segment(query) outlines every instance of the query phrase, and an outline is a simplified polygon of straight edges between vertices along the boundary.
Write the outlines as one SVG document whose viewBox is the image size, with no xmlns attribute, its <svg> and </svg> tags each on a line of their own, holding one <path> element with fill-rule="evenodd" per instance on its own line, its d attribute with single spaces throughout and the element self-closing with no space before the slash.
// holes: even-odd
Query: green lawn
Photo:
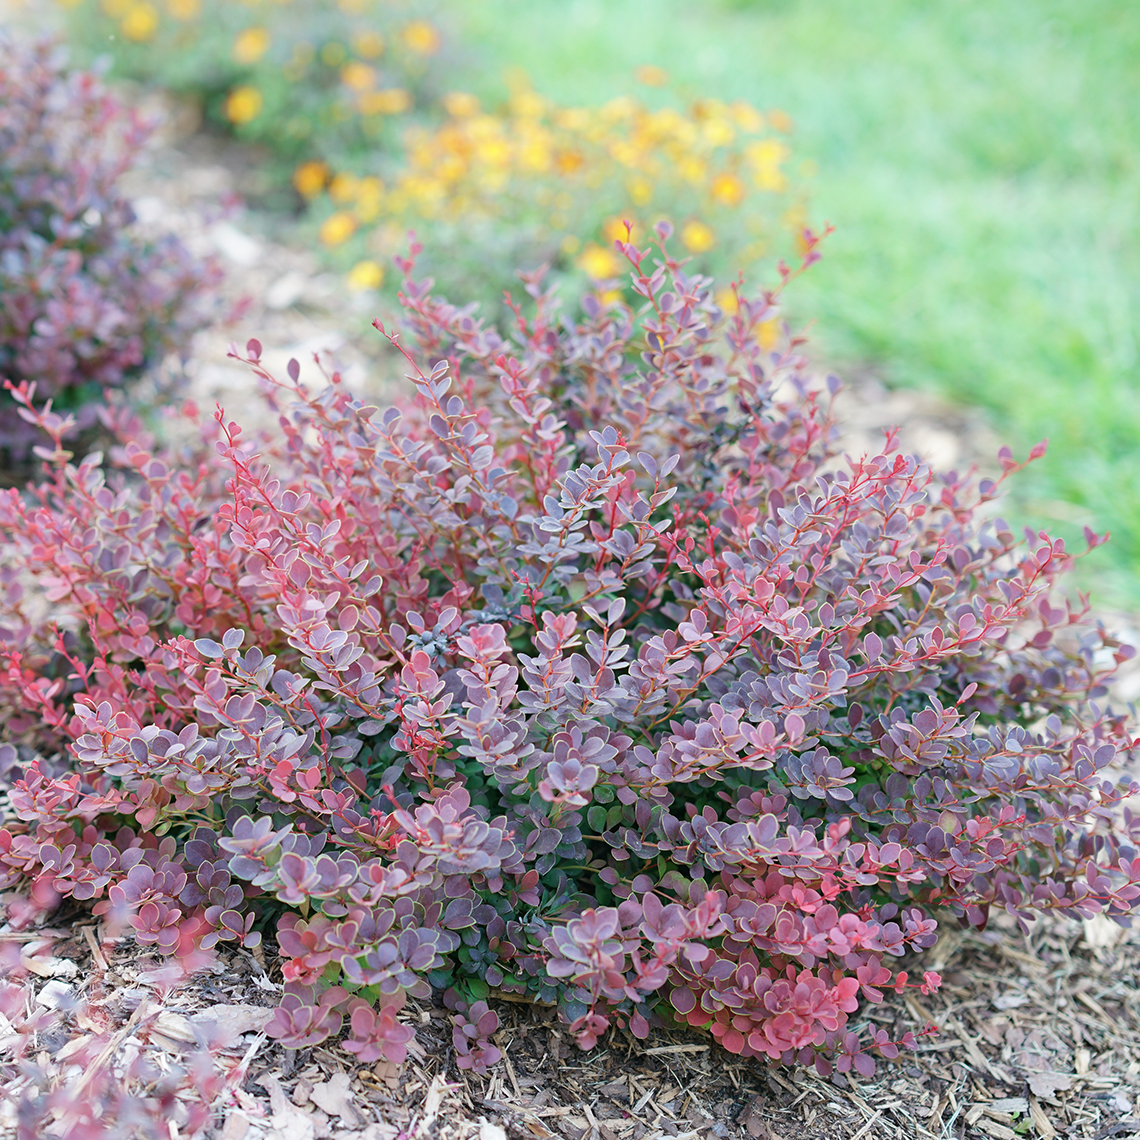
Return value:
<svg viewBox="0 0 1140 1140">
<path fill-rule="evenodd" d="M 816 162 L 813 217 L 837 225 L 822 262 L 794 292 L 799 317 L 816 319 L 816 340 L 836 363 L 871 367 L 894 383 L 932 386 L 955 399 L 988 407 L 998 432 L 1021 450 L 1047 435 L 1052 447 L 1009 514 L 1071 535 L 1082 516 L 1115 539 L 1091 566 L 1101 600 L 1140 601 L 1135 569 L 1140 565 L 1140 421 L 1137 328 L 1140 315 L 1140 4 L 1122 0 L 862 0 L 770 0 L 763 2 L 640 0 L 451 0 L 450 9 L 474 45 L 481 67 L 455 81 L 491 99 L 502 92 L 502 69 L 522 64 L 542 92 L 565 101 L 596 102 L 633 89 L 632 69 L 645 62 L 664 66 L 683 90 L 780 107 L 794 116 L 796 158 Z"/>
</svg>

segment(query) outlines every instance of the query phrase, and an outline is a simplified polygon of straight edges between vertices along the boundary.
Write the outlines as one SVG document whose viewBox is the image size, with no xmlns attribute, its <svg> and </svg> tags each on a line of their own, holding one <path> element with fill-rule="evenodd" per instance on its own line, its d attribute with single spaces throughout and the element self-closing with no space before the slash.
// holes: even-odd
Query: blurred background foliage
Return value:
<svg viewBox="0 0 1140 1140">
<path fill-rule="evenodd" d="M 702 0 L 439 0 L 423 4 L 384 0 L 261 0 L 79 0 L 64 16 L 78 53 L 112 55 L 117 71 L 198 96 L 209 119 L 269 148 L 302 226 L 359 288 L 378 288 L 396 236 L 415 224 L 440 282 L 492 297 L 513 264 L 546 257 L 566 276 L 607 276 L 608 241 L 622 217 L 670 213 L 702 268 L 755 277 L 767 260 L 789 249 L 804 219 L 836 225 L 821 262 L 789 295 L 797 319 L 814 322 L 817 350 L 840 371 L 864 370 L 894 385 L 926 386 L 990 413 L 998 433 L 1023 450 L 1046 435 L 1052 443 L 1010 514 L 1076 537 L 1084 524 L 1113 531 L 1113 543 L 1091 563 L 1101 597 L 1131 605 L 1140 599 L 1140 423 L 1137 327 L 1140 297 L 1140 6 L 1124 0 L 956 0 L 952 5 L 890 0 Z M 637 178 L 651 167 L 652 196 L 640 201 Z"/>
</svg>

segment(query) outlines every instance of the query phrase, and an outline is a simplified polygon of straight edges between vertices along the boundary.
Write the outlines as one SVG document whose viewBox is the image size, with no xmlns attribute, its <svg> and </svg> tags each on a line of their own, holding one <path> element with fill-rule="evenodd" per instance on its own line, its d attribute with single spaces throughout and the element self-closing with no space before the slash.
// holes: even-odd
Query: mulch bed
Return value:
<svg viewBox="0 0 1140 1140">
<path fill-rule="evenodd" d="M 501 1029 L 495 1039 L 506 1059 L 483 1078 L 455 1067 L 447 1012 L 420 1004 L 409 1008 L 423 1050 L 402 1065 L 360 1065 L 333 1044 L 306 1050 L 284 1050 L 261 1032 L 281 989 L 276 958 L 229 950 L 220 954 L 216 966 L 185 984 L 164 985 L 162 962 L 128 940 L 101 943 L 101 928 L 81 918 L 76 926 L 0 937 L 23 942 L 37 1003 L 54 1004 L 86 996 L 105 1012 L 109 1025 L 88 1025 L 88 1033 L 116 1030 L 101 1062 L 114 1071 L 139 1051 L 147 1051 L 163 1068 L 194 1049 L 194 1026 L 213 1021 L 239 1035 L 221 1058 L 233 1078 L 219 1104 L 215 1140 L 470 1140 L 665 1140 L 865 1140 L 925 1138 L 1140 1137 L 1140 1118 L 1133 1111 L 1140 1092 L 1140 939 L 1106 921 L 1048 920 L 1027 939 L 1014 930 L 945 933 L 924 964 L 944 971 L 944 989 L 930 998 L 894 998 L 860 1012 L 895 1035 L 933 1021 L 940 1032 L 921 1039 L 918 1051 L 881 1065 L 873 1080 L 829 1079 L 731 1056 L 699 1033 L 659 1030 L 646 1043 L 614 1031 L 593 1053 L 580 1053 L 551 1008 L 500 1000 Z M 47 1039 L 35 1042 L 38 1059 L 63 1080 L 72 1045 Z M 0 1134 L 12 1135 L 14 1119 L 10 1107 L 0 1108 Z"/>
</svg>

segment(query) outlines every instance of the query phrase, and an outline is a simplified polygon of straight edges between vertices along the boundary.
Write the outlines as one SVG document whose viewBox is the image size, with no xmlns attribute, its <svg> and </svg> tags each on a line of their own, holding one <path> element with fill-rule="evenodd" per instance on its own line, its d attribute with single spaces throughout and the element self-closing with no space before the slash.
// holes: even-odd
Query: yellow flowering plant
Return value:
<svg viewBox="0 0 1140 1140">
<path fill-rule="evenodd" d="M 264 144 L 290 168 L 308 158 L 343 166 L 362 151 L 373 152 L 397 139 L 389 124 L 439 97 L 434 76 L 446 53 L 446 43 L 429 0 L 146 0 L 56 0 L 65 10 L 69 38 L 80 56 L 111 53 L 114 74 L 163 87 L 179 95 L 196 99 L 213 122 L 246 139 Z"/>
<path fill-rule="evenodd" d="M 470 93 L 444 94 L 442 122 L 407 126 L 401 151 L 376 154 L 364 175 L 309 161 L 294 169 L 294 187 L 315 205 L 316 238 L 361 282 L 371 281 L 384 261 L 404 246 L 409 228 L 425 237 L 426 259 L 434 247 L 442 257 L 429 268 L 440 281 L 495 298 L 512 280 L 509 266 L 547 262 L 560 271 L 603 282 L 626 277 L 613 242 L 627 238 L 626 223 L 639 241 L 662 216 L 675 223 L 680 245 L 696 267 L 735 274 L 764 259 L 792 253 L 805 221 L 802 178 L 792 175 L 789 116 L 775 109 L 762 113 L 749 104 L 700 99 L 683 106 L 624 97 L 594 108 L 564 107 L 542 97 L 521 77 L 515 77 L 509 99 L 501 109 L 487 112 Z M 659 68 L 641 68 L 636 78 L 655 87 L 668 82 Z"/>
<path fill-rule="evenodd" d="M 117 72 L 198 98 L 211 118 L 246 139 L 267 144 L 278 162 L 264 180 L 263 203 L 292 208 L 299 198 L 310 206 L 311 236 L 357 291 L 379 289 L 390 256 L 404 248 L 409 228 L 426 240 L 425 266 L 446 286 L 495 301 L 513 281 L 514 266 L 547 262 L 558 272 L 605 283 L 624 276 L 614 240 L 640 240 L 664 216 L 674 223 L 681 248 L 697 268 L 730 275 L 749 270 L 758 260 L 795 253 L 795 237 L 805 225 L 801 179 L 792 176 L 789 118 L 781 112 L 703 98 L 683 103 L 662 90 L 649 99 L 622 97 L 598 107 L 563 107 L 543 97 L 518 73 L 503 106 L 487 111 L 472 94 L 442 89 L 439 78 L 447 63 L 447 41 L 426 0 L 60 0 L 68 9 L 73 42 L 112 47 Z M 666 89 L 670 78 L 660 67 L 644 66 L 634 76 L 644 87 Z"/>
</svg>

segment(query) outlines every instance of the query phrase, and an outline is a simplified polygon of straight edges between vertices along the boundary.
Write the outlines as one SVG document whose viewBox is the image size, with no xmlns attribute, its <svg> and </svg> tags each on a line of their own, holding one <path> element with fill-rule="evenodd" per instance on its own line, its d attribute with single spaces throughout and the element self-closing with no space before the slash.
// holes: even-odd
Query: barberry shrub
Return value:
<svg viewBox="0 0 1140 1140">
<path fill-rule="evenodd" d="M 653 250 L 623 245 L 639 307 L 587 295 L 580 320 L 568 320 L 535 274 L 508 334 L 432 295 L 430 281 L 405 282 L 407 400 L 385 411 L 361 404 L 334 375 L 319 391 L 267 371 L 255 340 L 241 353 L 280 414 L 276 430 L 249 436 L 219 410 L 201 453 L 159 448 L 122 405 L 105 413 L 120 445 L 75 463 L 62 445 L 62 417 L 25 408 L 53 439 L 41 485 L 0 499 L 4 560 L 2 714 L 10 811 L 0 837 L 8 922 L 26 927 L 71 897 L 156 951 L 188 959 L 225 942 L 250 947 L 274 933 L 286 992 L 267 1032 L 291 1048 L 337 1036 L 361 1060 L 401 1060 L 415 1040 L 399 1014 L 406 998 L 446 990 L 459 1066 L 479 1070 L 497 1059 L 489 987 L 558 1002 L 583 1048 L 616 1023 L 643 1037 L 660 1017 L 707 1029 L 734 1054 L 866 1074 L 914 1040 L 850 1026 L 860 1002 L 940 983 L 920 962 L 942 919 L 980 928 L 998 911 L 1025 925 L 1044 912 L 1126 918 L 1140 890 L 1134 819 L 1120 802 L 1138 789 L 1117 775 L 1135 742 L 1104 703 L 1106 677 L 1130 653 L 1051 591 L 1071 556 L 1044 534 L 1021 546 L 989 506 L 1018 463 L 1004 451 L 997 480 L 933 471 L 887 436 L 881 455 L 836 455 L 831 392 L 815 387 L 798 338 L 763 350 L 757 331 L 778 313 L 783 289 L 736 297 L 731 318 L 715 302 L 711 284 L 669 256 L 664 225 Z"/>
<path fill-rule="evenodd" d="M 209 290 L 217 281 L 218 268 L 195 259 L 175 237 L 146 238 L 132 228 L 133 212 L 116 183 L 137 158 L 149 127 L 135 114 L 117 104 L 93 74 L 68 69 L 63 50 L 47 42 L 27 44 L 0 37 L 0 380 L 35 383 L 40 399 L 52 399 L 58 409 L 76 409 L 98 397 L 104 388 L 122 386 L 169 353 L 185 351 L 191 336 L 214 315 Z M 19 462 L 39 435 L 5 393 L 0 395 L 0 452 Z M 78 416 L 83 427 L 95 420 L 90 406 Z"/>
</svg>

